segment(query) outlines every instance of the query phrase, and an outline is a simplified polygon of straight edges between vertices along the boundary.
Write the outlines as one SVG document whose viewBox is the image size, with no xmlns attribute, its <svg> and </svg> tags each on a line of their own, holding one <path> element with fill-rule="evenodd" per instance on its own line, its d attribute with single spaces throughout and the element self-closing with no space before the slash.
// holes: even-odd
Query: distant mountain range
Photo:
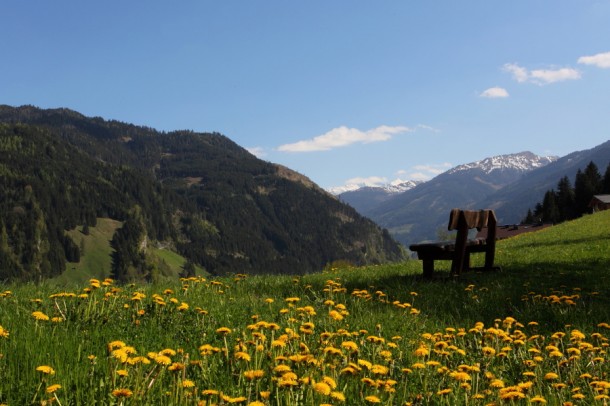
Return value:
<svg viewBox="0 0 610 406">
<path fill-rule="evenodd" d="M 115 233 L 113 265 L 122 270 L 125 278 L 149 278 L 156 272 L 154 263 L 147 259 L 146 246 L 157 244 L 174 250 L 212 274 L 249 273 L 301 274 L 320 270 L 334 261 L 347 261 L 354 264 L 370 264 L 405 259 L 405 251 L 387 232 L 301 175 L 285 167 L 260 160 L 221 134 L 186 131 L 160 132 L 153 129 L 95 117 L 91 118 L 68 109 L 41 109 L 31 106 L 13 107 L 0 104 L 0 280 L 37 280 L 57 275 L 66 268 L 66 261 L 77 261 L 79 249 L 65 232 L 78 226 L 95 225 L 97 218 L 110 218 L 124 222 L 124 226 Z"/>
<path fill-rule="evenodd" d="M 371 193 L 368 188 L 341 193 L 339 198 L 387 229 L 397 240 L 406 245 L 417 242 L 436 239 L 439 230 L 445 230 L 450 209 L 455 207 L 472 209 L 487 208 L 495 209 L 501 223 L 514 224 L 522 220 L 529 208 L 533 208 L 542 198 L 546 191 L 555 187 L 561 177 L 568 176 L 573 183 L 577 169 L 583 169 L 591 160 L 603 171 L 610 162 L 610 141 L 592 149 L 573 153 L 563 158 L 538 156 L 530 152 L 525 152 L 491 157 L 479 161 L 457 166 L 428 181 L 401 193 L 383 195 Z"/>
</svg>

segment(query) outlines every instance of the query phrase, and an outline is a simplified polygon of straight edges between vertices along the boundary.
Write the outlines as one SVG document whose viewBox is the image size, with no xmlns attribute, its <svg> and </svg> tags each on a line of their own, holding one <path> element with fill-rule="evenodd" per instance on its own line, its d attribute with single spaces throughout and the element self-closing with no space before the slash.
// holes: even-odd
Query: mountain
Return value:
<svg viewBox="0 0 610 406">
<path fill-rule="evenodd" d="M 380 186 L 367 186 L 352 188 L 349 190 L 334 188 L 331 192 L 341 191 L 338 195 L 340 200 L 350 205 L 361 213 L 365 213 L 371 210 L 376 206 L 395 195 L 409 190 L 422 183 L 422 181 L 399 181 Z"/>
<path fill-rule="evenodd" d="M 531 171 L 523 177 L 492 194 L 481 199 L 477 203 L 477 207 L 488 207 L 494 209 L 503 223 L 512 224 L 520 222 L 525 216 L 528 209 L 533 209 L 537 202 L 541 202 L 546 191 L 551 189 L 555 189 L 560 179 L 567 176 L 573 186 L 578 169 L 583 170 L 590 162 L 594 162 L 602 174 L 610 163 L 610 140 L 591 149 L 574 152 L 562 157 L 547 165 Z"/>
<path fill-rule="evenodd" d="M 422 184 L 402 193 L 394 195 L 378 204 L 371 205 L 369 209 L 361 212 L 389 230 L 396 239 L 406 245 L 425 240 L 437 239 L 438 230 L 443 230 L 446 225 L 449 211 L 454 207 L 467 208 L 477 208 L 481 200 L 519 179 L 525 174 L 549 164 L 558 158 L 552 157 L 540 157 L 528 151 L 514 154 L 496 156 L 455 167 Z"/>
<path fill-rule="evenodd" d="M 13 107 L 0 105 L 0 279 L 37 280 L 62 273 L 67 261 L 77 261 L 78 248 L 65 232 L 79 225 L 95 225 L 97 218 L 110 218 L 124 222 L 113 238 L 113 270 L 125 279 L 148 278 L 155 273 L 154 265 L 146 259 L 147 246 L 160 245 L 171 248 L 212 274 L 242 273 L 275 273 L 300 274 L 319 270 L 332 261 L 345 260 L 355 264 L 376 263 L 404 259 L 404 250 L 387 232 L 301 175 L 287 168 L 260 160 L 221 134 L 186 131 L 160 132 L 150 128 L 95 117 L 91 118 L 69 109 L 40 109 L 31 106 Z"/>
</svg>

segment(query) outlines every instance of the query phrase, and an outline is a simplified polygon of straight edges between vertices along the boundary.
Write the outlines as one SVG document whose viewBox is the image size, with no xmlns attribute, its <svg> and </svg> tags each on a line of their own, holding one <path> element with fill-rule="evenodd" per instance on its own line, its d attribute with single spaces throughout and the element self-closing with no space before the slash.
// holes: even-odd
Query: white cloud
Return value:
<svg viewBox="0 0 610 406">
<path fill-rule="evenodd" d="M 417 165 L 408 170 L 400 169 L 396 173 L 397 178 L 388 183 L 388 178 L 379 176 L 361 177 L 356 177 L 346 180 L 342 186 L 333 187 L 326 189 L 331 193 L 337 195 L 349 191 L 357 190 L 362 187 L 377 187 L 389 184 L 396 185 L 410 180 L 415 181 L 427 181 L 453 167 L 451 163 L 446 162 L 441 164 Z"/>
<path fill-rule="evenodd" d="M 401 170 L 397 171 L 397 175 L 402 179 L 426 181 L 444 172 L 453 167 L 451 163 L 446 162 L 444 163 L 438 164 L 418 165 L 414 166 L 409 170 Z"/>
<path fill-rule="evenodd" d="M 521 67 L 516 64 L 508 64 L 508 63 L 504 65 L 503 70 L 504 70 L 512 74 L 514 79 L 518 82 L 522 83 L 527 81 L 529 75 L 527 69 Z"/>
<path fill-rule="evenodd" d="M 385 141 L 391 139 L 393 135 L 408 132 L 413 130 L 403 126 L 386 126 L 384 125 L 367 131 L 362 131 L 358 129 L 343 126 L 335 128 L 324 134 L 320 135 L 308 140 L 304 140 L 289 144 L 285 144 L 278 147 L 278 150 L 284 152 L 303 152 L 324 151 L 347 146 L 356 143 L 360 143 L 364 144 Z"/>
<path fill-rule="evenodd" d="M 347 185 L 356 185 L 360 187 L 367 186 L 379 186 L 387 183 L 387 178 L 383 177 L 375 176 L 371 176 L 369 177 L 357 177 L 349 179 L 344 183 Z"/>
<path fill-rule="evenodd" d="M 441 132 L 440 131 L 440 130 L 430 126 L 423 124 L 419 124 L 418 123 L 417 128 L 419 128 L 430 131 L 437 133 Z"/>
<path fill-rule="evenodd" d="M 264 148 L 262 147 L 249 147 L 244 149 L 248 150 L 247 151 L 259 158 L 265 157 L 267 154 Z"/>
<path fill-rule="evenodd" d="M 600 68 L 610 68 L 610 51 L 605 53 L 599 53 L 595 55 L 589 56 L 583 56 L 578 59 L 578 63 L 588 65 L 592 65 L 596 66 Z"/>
<path fill-rule="evenodd" d="M 503 88 L 499 87 L 491 87 L 482 92 L 479 96 L 485 98 L 505 98 L 509 97 L 509 94 L 507 90 Z"/>
<path fill-rule="evenodd" d="M 375 176 L 368 177 L 357 177 L 346 180 L 342 186 L 332 187 L 327 189 L 331 194 L 338 195 L 345 192 L 353 191 L 365 186 L 372 187 L 377 187 L 383 185 L 387 183 L 387 178 L 383 177 Z"/>
<path fill-rule="evenodd" d="M 571 68 L 560 68 L 562 69 L 550 70 L 532 70 L 530 73 L 531 81 L 535 83 L 546 84 L 563 81 L 580 79 L 581 75 L 579 71 Z"/>
<path fill-rule="evenodd" d="M 529 70 L 516 64 L 505 64 L 503 70 L 512 74 L 514 80 L 521 83 L 526 82 L 542 85 L 569 80 L 576 80 L 581 78 L 581 74 L 578 70 L 571 68 L 545 69 Z"/>
</svg>

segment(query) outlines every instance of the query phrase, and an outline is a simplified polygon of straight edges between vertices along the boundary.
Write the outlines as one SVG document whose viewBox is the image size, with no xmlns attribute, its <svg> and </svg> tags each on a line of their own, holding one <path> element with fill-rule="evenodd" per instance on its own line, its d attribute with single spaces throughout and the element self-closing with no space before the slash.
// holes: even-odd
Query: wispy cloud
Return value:
<svg viewBox="0 0 610 406">
<path fill-rule="evenodd" d="M 440 133 L 442 131 L 438 129 L 430 126 L 428 125 L 423 124 L 419 124 L 418 123 L 417 128 L 426 130 L 431 131 L 436 133 Z"/>
<path fill-rule="evenodd" d="M 360 187 L 367 186 L 379 186 L 387 183 L 387 178 L 383 177 L 375 176 L 371 176 L 369 177 L 357 177 L 349 179 L 344 183 L 347 185 L 356 185 Z"/>
<path fill-rule="evenodd" d="M 516 81 L 521 83 L 526 82 L 534 83 L 540 85 L 544 85 L 569 80 L 576 80 L 581 78 L 581 74 L 578 70 L 571 68 L 545 69 L 529 70 L 514 63 L 504 64 L 503 70 L 510 73 Z"/>
<path fill-rule="evenodd" d="M 444 172 L 453 167 L 453 165 L 448 162 L 443 162 L 445 163 L 436 164 L 418 165 L 414 166 L 409 170 L 402 170 L 397 173 L 402 178 L 406 178 L 410 180 L 421 180 L 425 181 L 430 179 Z"/>
<path fill-rule="evenodd" d="M 266 150 L 262 147 L 247 147 L 246 150 L 257 157 L 257 158 L 261 158 L 266 156 L 267 154 Z"/>
<path fill-rule="evenodd" d="M 412 131 L 410 128 L 402 126 L 386 126 L 384 125 L 367 131 L 362 131 L 358 129 L 342 126 L 331 130 L 324 134 L 320 135 L 308 140 L 304 140 L 289 144 L 285 144 L 278 147 L 278 151 L 285 152 L 303 152 L 324 151 L 347 146 L 356 143 L 365 144 L 390 140 L 394 135 Z"/>
<path fill-rule="evenodd" d="M 513 77 L 516 81 L 521 83 L 527 81 L 529 76 L 528 70 L 515 64 L 505 64 L 503 68 L 504 71 L 511 73 Z"/>
<path fill-rule="evenodd" d="M 599 53 L 591 56 L 584 56 L 579 58 L 578 61 L 579 64 L 592 65 L 596 66 L 600 68 L 610 68 L 610 52 L 603 53 Z"/>
<path fill-rule="evenodd" d="M 482 92 L 479 96 L 485 98 L 505 98 L 509 97 L 509 94 L 507 90 L 503 88 L 499 87 L 491 87 Z"/>
<path fill-rule="evenodd" d="M 395 174 L 395 179 L 389 182 L 387 177 L 378 176 L 360 177 L 356 177 L 346 180 L 343 185 L 329 188 L 328 190 L 330 193 L 337 194 L 358 189 L 362 187 L 377 187 L 390 184 L 395 185 L 409 181 L 427 181 L 453 167 L 451 163 L 446 162 L 441 164 L 419 165 L 414 166 L 408 170 L 398 170 Z"/>
</svg>

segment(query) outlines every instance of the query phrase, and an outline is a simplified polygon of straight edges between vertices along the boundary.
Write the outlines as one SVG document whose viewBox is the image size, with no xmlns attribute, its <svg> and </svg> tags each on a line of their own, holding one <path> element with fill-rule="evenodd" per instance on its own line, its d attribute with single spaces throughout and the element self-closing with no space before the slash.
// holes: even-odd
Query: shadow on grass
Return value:
<svg viewBox="0 0 610 406">
<path fill-rule="evenodd" d="M 450 277 L 448 271 L 437 271 L 433 279 L 424 279 L 421 274 L 405 274 L 397 273 L 379 276 L 368 281 L 374 281 L 374 286 L 369 286 L 369 292 L 374 295 L 376 290 L 384 292 L 390 302 L 395 300 L 411 303 L 433 324 L 451 324 L 464 327 L 471 326 L 477 321 L 483 321 L 487 327 L 494 324 L 494 320 L 510 316 L 524 323 L 535 321 L 541 324 L 541 329 L 550 331 L 569 325 L 596 325 L 610 320 L 610 273 L 607 265 L 598 261 L 581 261 L 561 263 L 534 262 L 505 267 L 501 271 L 481 272 L 468 272 L 456 277 Z M 574 305 L 554 303 L 547 299 L 550 295 L 565 296 L 575 296 Z M 356 281 L 346 282 L 347 291 L 365 288 Z M 411 292 L 417 292 L 415 297 Z"/>
</svg>

